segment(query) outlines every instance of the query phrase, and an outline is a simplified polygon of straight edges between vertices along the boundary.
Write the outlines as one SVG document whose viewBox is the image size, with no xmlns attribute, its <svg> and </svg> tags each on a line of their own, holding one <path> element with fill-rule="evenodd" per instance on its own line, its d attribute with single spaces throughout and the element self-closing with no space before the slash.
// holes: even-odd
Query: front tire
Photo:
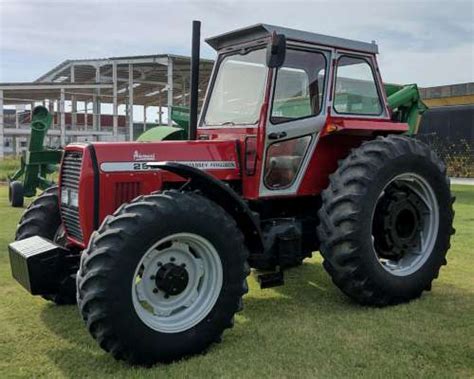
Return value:
<svg viewBox="0 0 474 379">
<path fill-rule="evenodd" d="M 97 232 L 93 234 L 87 250 L 83 252 L 78 278 L 78 304 L 89 331 L 103 349 L 109 352 L 117 359 L 122 359 L 134 364 L 150 365 L 159 362 L 167 362 L 202 352 L 211 344 L 219 341 L 224 330 L 233 326 L 234 314 L 242 309 L 242 297 L 248 290 L 246 278 L 250 271 L 247 262 L 248 254 L 243 237 L 232 217 L 216 204 L 201 195 L 174 191 L 166 191 L 160 194 L 144 196 L 120 207 L 113 215 L 106 218 Z"/>
<path fill-rule="evenodd" d="M 452 198 L 444 164 L 426 145 L 410 137 L 393 135 L 365 142 L 340 163 L 338 170 L 331 176 L 329 186 L 322 194 L 322 206 L 319 212 L 320 224 L 317 231 L 321 242 L 321 252 L 324 258 L 323 264 L 335 284 L 347 295 L 361 304 L 381 306 L 405 302 L 419 297 L 424 290 L 430 290 L 432 281 L 438 277 L 441 266 L 446 264 L 446 254 L 450 246 L 450 237 L 454 230 L 452 226 L 453 219 Z"/>
</svg>

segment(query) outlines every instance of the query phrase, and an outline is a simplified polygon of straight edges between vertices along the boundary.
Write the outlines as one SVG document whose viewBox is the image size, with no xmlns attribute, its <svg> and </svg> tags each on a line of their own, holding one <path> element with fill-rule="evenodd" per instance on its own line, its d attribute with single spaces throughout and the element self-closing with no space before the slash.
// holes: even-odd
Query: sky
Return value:
<svg viewBox="0 0 474 379">
<path fill-rule="evenodd" d="M 190 55 L 191 23 L 194 18 L 202 21 L 202 34 L 204 38 L 260 22 L 369 42 L 375 40 L 380 47 L 379 64 L 384 82 L 417 83 L 424 87 L 474 81 L 474 1 L 450 0 L 434 1 L 424 0 L 319 1 L 261 0 L 217 1 L 103 0 L 99 1 L 83 0 L 0 0 L 0 82 L 32 81 L 66 59 L 96 58 L 118 56 L 174 53 Z M 215 58 L 214 50 L 203 44 L 202 57 Z"/>
</svg>

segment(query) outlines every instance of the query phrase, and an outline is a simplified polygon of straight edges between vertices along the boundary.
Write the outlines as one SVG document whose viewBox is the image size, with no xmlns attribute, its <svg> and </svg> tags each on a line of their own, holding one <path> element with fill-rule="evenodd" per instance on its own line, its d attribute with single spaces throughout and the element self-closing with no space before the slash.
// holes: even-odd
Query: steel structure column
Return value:
<svg viewBox="0 0 474 379">
<path fill-rule="evenodd" d="M 117 139 L 118 133 L 118 114 L 117 83 L 117 63 L 113 62 L 112 66 L 113 86 L 113 135 L 115 139 Z"/>
<path fill-rule="evenodd" d="M 97 130 L 100 131 L 101 129 L 101 107 L 100 92 L 100 88 L 95 91 L 97 92 L 96 103 L 96 116 L 97 120 L 96 122 Z M 96 83 L 100 83 L 100 66 L 96 66 L 96 77 L 95 79 Z"/>
<path fill-rule="evenodd" d="M 92 100 L 92 128 L 95 132 L 97 129 L 97 116 L 96 118 L 97 112 L 97 95 L 94 94 Z"/>
<path fill-rule="evenodd" d="M 5 146 L 4 139 L 4 105 L 3 94 L 3 90 L 0 90 L 0 158 L 4 158 L 4 144 Z"/>
<path fill-rule="evenodd" d="M 128 71 L 129 69 L 129 79 L 128 88 L 129 96 L 128 107 L 129 139 L 131 141 L 133 141 L 133 65 L 129 63 Z"/>
<path fill-rule="evenodd" d="M 77 128 L 77 102 L 75 96 L 76 95 L 71 95 L 71 128 Z M 75 66 L 71 64 L 70 73 L 71 83 L 75 83 Z"/>
<path fill-rule="evenodd" d="M 167 76 L 167 86 L 168 88 L 167 95 L 168 125 L 172 126 L 171 114 L 171 110 L 173 105 L 173 61 L 171 57 L 168 57 Z"/>
<path fill-rule="evenodd" d="M 88 128 L 88 102 L 86 99 L 84 102 L 84 130 L 87 130 Z"/>
<path fill-rule="evenodd" d="M 60 116 L 60 145 L 64 147 L 66 144 L 66 135 L 65 104 L 65 92 L 64 88 L 61 88 L 60 93 L 60 102 L 59 106 Z"/>
<path fill-rule="evenodd" d="M 158 94 L 158 122 L 161 127 L 162 124 L 162 98 L 161 89 Z"/>
<path fill-rule="evenodd" d="M 15 108 L 15 128 L 18 129 L 20 128 L 20 122 L 19 115 L 20 105 L 16 105 Z M 14 151 L 14 155 L 18 155 L 19 151 L 20 144 L 19 141 L 19 137 L 13 137 L 14 142 L 13 145 Z"/>
<path fill-rule="evenodd" d="M 185 79 L 183 76 L 182 83 L 182 95 L 181 104 L 182 106 L 186 106 L 186 87 Z"/>
<path fill-rule="evenodd" d="M 144 105 L 143 108 L 143 132 L 145 132 L 147 127 L 147 105 Z"/>
</svg>

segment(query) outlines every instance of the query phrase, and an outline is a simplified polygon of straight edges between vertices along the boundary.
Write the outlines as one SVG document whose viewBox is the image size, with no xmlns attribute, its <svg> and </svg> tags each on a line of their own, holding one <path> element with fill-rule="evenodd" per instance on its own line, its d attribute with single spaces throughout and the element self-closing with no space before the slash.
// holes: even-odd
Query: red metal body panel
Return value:
<svg viewBox="0 0 474 379">
<path fill-rule="evenodd" d="M 297 196 L 317 195 L 329 185 L 329 175 L 337 170 L 337 161 L 345 157 L 349 153 L 350 149 L 356 147 L 362 143 L 368 137 L 364 136 L 347 135 L 335 133 L 321 137 L 317 144 L 315 152 L 312 156 L 304 177 L 298 189 Z"/>
<path fill-rule="evenodd" d="M 213 140 L 211 141 L 172 141 L 152 143 L 93 143 L 99 171 L 99 223 L 108 215 L 114 212 L 117 207 L 141 194 L 148 194 L 161 188 L 164 182 L 185 181 L 181 177 L 165 171 L 150 169 L 146 166 L 146 162 L 157 161 L 173 161 L 200 164 L 204 162 L 232 162 L 234 167 L 230 168 L 205 169 L 208 173 L 224 181 L 241 180 L 238 148 L 238 142 L 234 140 Z M 83 154 L 79 192 L 79 205 L 80 223 L 83 233 L 84 241 L 69 240 L 84 247 L 94 229 L 94 169 L 90 150 L 87 145 L 76 144 L 67 146 L 65 150 L 81 150 Z"/>
<path fill-rule="evenodd" d="M 392 133 L 402 133 L 408 131 L 408 125 L 404 123 L 396 123 L 386 119 L 360 118 L 356 118 L 328 116 L 325 126 L 321 132 L 321 135 L 307 169 L 304 177 L 297 192 L 297 196 L 310 195 L 317 195 L 329 185 L 329 175 L 337 170 L 337 161 L 348 155 L 351 149 L 357 147 L 365 140 L 374 138 L 374 135 L 382 135 Z"/>
<path fill-rule="evenodd" d="M 374 132 L 383 133 L 402 133 L 408 131 L 408 125 L 404 123 L 395 123 L 390 120 L 386 119 L 367 119 L 357 118 L 339 117 L 331 116 L 328 121 L 329 122 L 336 126 L 338 131 L 356 131 L 354 130 L 363 131 L 367 131 L 373 134 Z"/>
<path fill-rule="evenodd" d="M 229 169 L 205 169 L 208 173 L 224 181 L 240 180 L 240 164 L 237 152 L 237 145 L 235 141 L 172 141 L 152 143 L 116 143 L 112 145 L 108 143 L 98 143 L 94 145 L 101 174 L 100 187 L 100 196 L 107 200 L 102 202 L 99 215 L 101 220 L 116 209 L 123 202 L 116 195 L 112 200 L 110 190 L 117 187 L 118 183 L 134 183 L 138 188 L 139 194 L 147 194 L 160 189 L 163 182 L 184 181 L 179 176 L 165 171 L 144 169 L 140 171 L 105 172 L 103 164 L 107 162 L 128 162 L 132 161 L 146 168 L 146 162 L 157 161 L 197 162 L 208 161 L 230 161 L 235 162 L 235 168 Z M 133 160 L 136 152 L 143 156 L 153 156 L 153 159 L 147 159 L 139 161 Z M 125 194 L 122 199 L 128 201 L 135 197 L 133 193 L 128 200 Z"/>
</svg>

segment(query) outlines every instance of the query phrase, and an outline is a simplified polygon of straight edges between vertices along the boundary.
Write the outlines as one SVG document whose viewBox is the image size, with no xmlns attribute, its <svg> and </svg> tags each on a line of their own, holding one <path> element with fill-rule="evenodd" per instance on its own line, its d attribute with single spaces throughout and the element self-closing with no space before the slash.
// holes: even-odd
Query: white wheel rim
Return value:
<svg viewBox="0 0 474 379">
<path fill-rule="evenodd" d="M 136 268 L 132 281 L 132 298 L 135 311 L 141 321 L 154 330 L 165 333 L 178 333 L 190 329 L 204 319 L 212 309 L 216 302 L 222 288 L 223 276 L 222 264 L 216 249 L 208 240 L 195 234 L 187 233 L 177 233 L 162 239 L 153 245 L 143 256 Z M 186 268 L 188 278 L 187 285 L 181 293 L 167 296 L 166 292 L 158 288 L 155 280 L 160 267 L 168 263 Z"/>
<path fill-rule="evenodd" d="M 400 260 L 395 260 L 380 258 L 374 244 L 373 245 L 378 261 L 385 270 L 396 276 L 407 276 L 412 274 L 420 269 L 432 254 L 436 242 L 439 226 L 439 208 L 436 196 L 431 186 L 426 179 L 415 173 L 405 173 L 395 177 L 386 185 L 381 193 L 377 202 L 381 199 L 388 187 L 392 184 L 396 184 L 405 186 L 420 199 L 425 209 L 422 213 L 422 227 L 419 233 L 419 247 L 410 249 Z M 372 225 L 376 207 L 374 207 L 371 223 Z M 374 242 L 374 236 L 372 236 L 372 242 Z"/>
</svg>

